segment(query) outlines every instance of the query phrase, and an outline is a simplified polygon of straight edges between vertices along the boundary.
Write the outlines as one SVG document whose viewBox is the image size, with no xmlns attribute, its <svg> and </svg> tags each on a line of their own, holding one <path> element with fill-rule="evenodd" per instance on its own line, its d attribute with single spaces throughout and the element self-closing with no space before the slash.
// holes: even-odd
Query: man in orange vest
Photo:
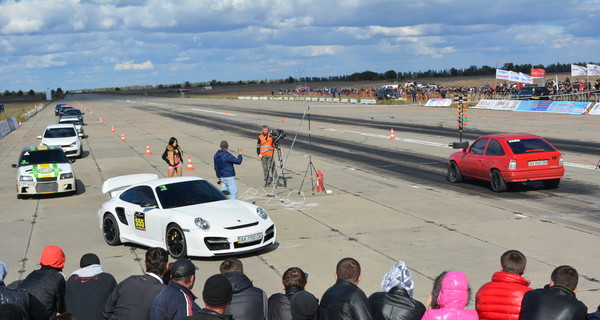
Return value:
<svg viewBox="0 0 600 320">
<path fill-rule="evenodd" d="M 264 176 L 265 186 L 268 186 L 273 180 L 274 171 L 273 158 L 275 148 L 274 141 L 269 129 L 269 125 L 262 125 L 262 133 L 258 136 L 257 147 L 257 154 L 262 164 Z"/>
</svg>

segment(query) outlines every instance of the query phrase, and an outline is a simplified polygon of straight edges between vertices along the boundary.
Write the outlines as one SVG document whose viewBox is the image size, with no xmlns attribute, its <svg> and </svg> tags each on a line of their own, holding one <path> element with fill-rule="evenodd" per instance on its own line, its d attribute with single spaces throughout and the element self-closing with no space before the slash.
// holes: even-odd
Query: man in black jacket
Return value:
<svg viewBox="0 0 600 320">
<path fill-rule="evenodd" d="M 220 273 L 226 276 L 232 285 L 233 295 L 231 304 L 225 308 L 225 314 L 232 315 L 235 320 L 262 320 L 266 319 L 267 311 L 267 298 L 266 294 L 263 290 L 253 286 L 252 281 L 245 275 L 242 262 L 239 259 L 230 257 L 225 259 L 220 266 Z"/>
<path fill-rule="evenodd" d="M 65 262 L 65 255 L 62 249 L 56 246 L 46 246 L 43 251 L 40 260 L 40 264 L 41 268 L 32 272 L 20 283 L 19 288 L 26 290 L 42 304 L 46 310 L 46 318 L 50 319 L 60 313 L 65 312 L 65 304 L 64 300 L 66 283 L 65 278 L 62 272 Z"/>
<path fill-rule="evenodd" d="M 104 272 L 101 265 L 98 256 L 92 253 L 87 253 L 82 256 L 80 260 L 80 269 L 74 271 L 67 281 L 66 286 L 65 298 L 66 310 L 73 313 L 77 318 L 82 320 L 91 319 L 100 319 L 102 315 L 102 310 L 108 297 L 117 285 L 115 278 L 109 273 Z"/>
<path fill-rule="evenodd" d="M 319 320 L 348 320 L 352 319 L 359 320 L 372 320 L 370 304 L 364 292 L 357 286 L 361 279 L 361 268 L 359 262 L 352 258 L 344 258 L 338 262 L 336 269 L 336 283 L 323 294 L 319 308 Z"/>
<path fill-rule="evenodd" d="M 233 290 L 229 281 L 223 274 L 215 274 L 207 279 L 204 285 L 203 293 L 202 294 L 205 305 L 205 307 L 198 312 L 191 316 L 186 317 L 181 319 L 192 320 L 229 320 L 233 319 L 231 315 L 224 314 L 226 307 L 231 303 Z"/>
<path fill-rule="evenodd" d="M 576 297 L 575 293 L 577 289 L 578 279 L 578 274 L 575 269 L 566 265 L 557 267 L 552 273 L 550 284 L 541 289 L 532 290 L 526 293 L 523 298 L 519 320 L 545 320 L 549 319 L 556 320 L 585 320 L 587 313 L 587 307 L 580 301 Z"/>
<path fill-rule="evenodd" d="M 195 272 L 198 268 L 188 259 L 180 259 L 170 265 L 171 279 L 168 284 L 155 298 L 150 315 L 150 320 L 176 320 L 186 316 L 190 316 L 199 312 L 200 308 L 195 302 L 196 297 L 192 292 L 196 278 Z"/>
<path fill-rule="evenodd" d="M 19 317 L 20 319 L 47 320 L 45 308 L 24 289 L 13 289 L 6 286 L 4 280 L 8 272 L 6 264 L 0 261 L 0 305 L 6 306 L 7 310 L 6 311 L 14 310 L 14 308 L 18 308 Z M 12 304 L 12 308 L 8 306 Z"/>
<path fill-rule="evenodd" d="M 108 298 L 102 314 L 104 319 L 119 320 L 148 320 L 150 316 L 150 312 L 155 298 L 165 287 L 162 278 L 167 269 L 168 257 L 167 250 L 156 247 L 148 250 L 145 256 L 146 274 L 130 276 L 124 280 L 116 287 Z"/>
<path fill-rule="evenodd" d="M 267 320 L 287 320 L 291 319 L 290 303 L 293 296 L 297 293 L 306 289 L 305 288 L 307 283 L 307 274 L 301 269 L 297 267 L 291 267 L 285 271 L 282 277 L 282 283 L 286 294 L 280 293 L 276 293 L 270 296 L 268 300 L 268 313 Z"/>
</svg>

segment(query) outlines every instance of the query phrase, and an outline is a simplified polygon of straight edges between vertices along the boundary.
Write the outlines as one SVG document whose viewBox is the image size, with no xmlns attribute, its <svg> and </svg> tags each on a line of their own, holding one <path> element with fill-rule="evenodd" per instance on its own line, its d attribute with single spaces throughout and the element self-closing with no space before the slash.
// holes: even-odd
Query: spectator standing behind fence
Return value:
<svg viewBox="0 0 600 320">
<path fill-rule="evenodd" d="M 221 189 L 225 194 L 226 192 L 230 195 L 230 199 L 237 199 L 237 183 L 235 179 L 235 171 L 234 164 L 241 164 L 243 160 L 243 153 L 241 149 L 238 149 L 238 156 L 236 157 L 231 154 L 228 150 L 229 145 L 227 141 L 224 140 L 220 142 L 220 150 L 217 151 L 214 156 L 214 168 L 216 175 L 219 180 L 218 184 L 221 184 Z"/>
<path fill-rule="evenodd" d="M 57 314 L 65 312 L 65 304 L 64 300 L 66 283 L 65 278 L 62 272 L 66 259 L 63 251 L 60 247 L 54 246 L 46 246 L 41 255 L 40 262 L 41 268 L 30 273 L 18 287 L 26 290 L 42 304 L 45 308 L 46 314 L 46 318 L 52 318 Z"/>
<path fill-rule="evenodd" d="M 252 282 L 246 275 L 241 260 L 231 257 L 225 259 L 220 266 L 220 273 L 227 277 L 232 286 L 233 291 L 233 295 L 231 304 L 225 308 L 225 314 L 232 315 L 235 320 L 262 320 L 266 319 L 267 313 L 267 298 L 266 294 L 263 290 L 253 286 Z"/>
<path fill-rule="evenodd" d="M 358 283 L 362 280 L 360 263 L 352 258 L 344 258 L 337 263 L 335 277 L 336 281 L 333 286 L 326 290 L 322 297 L 319 308 L 319 319 L 324 320 L 368 320 L 372 319 L 370 305 L 368 299 L 363 291 L 358 287 Z"/>
<path fill-rule="evenodd" d="M 133 275 L 120 282 L 108 298 L 103 311 L 103 318 L 114 320 L 148 320 L 150 316 L 150 312 L 155 298 L 165 287 L 161 278 L 167 269 L 168 257 L 167 250 L 157 247 L 147 250 L 145 256 L 145 261 L 146 273 L 143 275 Z"/>
<path fill-rule="evenodd" d="M 585 320 L 587 313 L 587 306 L 577 299 L 576 295 L 578 280 L 578 273 L 573 267 L 566 265 L 555 268 L 551 275 L 550 284 L 541 289 L 537 289 L 527 292 L 523 297 L 520 315 L 520 320 Z"/>
<path fill-rule="evenodd" d="M 268 300 L 268 313 L 267 320 L 289 320 L 292 316 L 290 309 L 290 303 L 292 298 L 299 292 L 305 290 L 307 282 L 307 274 L 301 269 L 297 267 L 291 267 L 285 271 L 282 277 L 282 283 L 285 293 L 276 293 L 270 296 Z"/>
<path fill-rule="evenodd" d="M 65 303 L 66 310 L 73 313 L 80 320 L 95 320 L 102 318 L 102 310 L 108 297 L 117 285 L 115 278 L 109 273 L 104 272 L 99 260 L 98 256 L 92 253 L 87 253 L 82 256 L 80 260 L 80 269 L 74 271 L 66 282 Z"/>
<path fill-rule="evenodd" d="M 427 308 L 420 302 L 412 298 L 414 287 L 413 277 L 403 261 L 398 261 L 384 276 L 381 285 L 381 292 L 375 292 L 369 298 L 369 302 L 371 306 L 372 314 L 374 320 L 420 320 Z"/>
<path fill-rule="evenodd" d="M 518 320 L 521 307 L 521 302 L 525 293 L 533 289 L 529 287 L 530 282 L 522 277 L 526 269 L 526 257 L 520 252 L 516 250 L 510 250 L 501 255 L 500 262 L 500 271 L 493 274 L 491 281 L 483 285 L 476 294 L 476 309 L 481 320 Z"/>
<path fill-rule="evenodd" d="M 428 300 L 429 309 L 424 314 L 422 320 L 477 320 L 478 316 L 476 310 L 468 310 L 464 309 L 470 299 L 470 290 L 467 277 L 464 273 L 456 271 L 442 272 L 434 281 L 434 286 Z"/>
<path fill-rule="evenodd" d="M 182 176 L 183 157 L 183 153 L 180 147 L 176 138 L 171 137 L 161 158 L 168 164 L 168 177 L 173 177 L 176 171 L 178 176 Z"/>
</svg>

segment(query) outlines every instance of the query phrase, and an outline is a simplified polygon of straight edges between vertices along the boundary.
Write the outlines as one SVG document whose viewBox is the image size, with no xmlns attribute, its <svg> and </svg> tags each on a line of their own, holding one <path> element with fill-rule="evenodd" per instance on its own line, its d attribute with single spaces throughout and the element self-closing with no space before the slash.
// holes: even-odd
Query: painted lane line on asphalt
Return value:
<svg viewBox="0 0 600 320">
<path fill-rule="evenodd" d="M 190 110 L 204 112 L 208 113 L 212 113 L 224 115 L 231 116 L 235 116 L 235 114 L 231 113 L 222 112 L 218 111 L 207 110 L 203 109 L 193 108 Z"/>
<path fill-rule="evenodd" d="M 336 129 L 329 128 L 325 129 L 325 131 L 356 134 L 364 136 L 386 139 L 390 140 L 389 139 L 389 135 L 385 135 L 369 133 L 354 131 L 350 130 Z M 452 148 L 447 144 L 445 144 L 427 141 L 411 139 L 407 139 L 397 137 L 393 140 L 399 141 L 417 144 L 434 146 L 439 147 L 448 148 Z M 590 165 L 577 164 L 577 163 L 564 162 L 563 165 L 569 167 L 581 168 L 582 169 L 596 170 L 597 168 L 596 166 Z"/>
</svg>

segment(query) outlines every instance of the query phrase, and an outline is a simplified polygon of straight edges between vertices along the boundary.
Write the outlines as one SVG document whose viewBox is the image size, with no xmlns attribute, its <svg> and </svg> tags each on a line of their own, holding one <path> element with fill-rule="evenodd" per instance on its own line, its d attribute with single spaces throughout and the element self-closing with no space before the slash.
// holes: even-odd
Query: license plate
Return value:
<svg viewBox="0 0 600 320">
<path fill-rule="evenodd" d="M 258 233 L 254 234 L 245 236 L 239 236 L 237 242 L 241 244 L 251 242 L 257 241 L 262 239 L 262 233 Z"/>
<path fill-rule="evenodd" d="M 25 182 L 21 181 L 20 183 L 19 181 L 19 185 L 23 187 L 31 187 L 35 185 L 34 182 L 26 181 Z"/>
<path fill-rule="evenodd" d="M 528 162 L 528 166 L 541 166 L 546 165 L 548 164 L 548 160 L 541 160 L 537 161 L 530 161 Z"/>
</svg>

